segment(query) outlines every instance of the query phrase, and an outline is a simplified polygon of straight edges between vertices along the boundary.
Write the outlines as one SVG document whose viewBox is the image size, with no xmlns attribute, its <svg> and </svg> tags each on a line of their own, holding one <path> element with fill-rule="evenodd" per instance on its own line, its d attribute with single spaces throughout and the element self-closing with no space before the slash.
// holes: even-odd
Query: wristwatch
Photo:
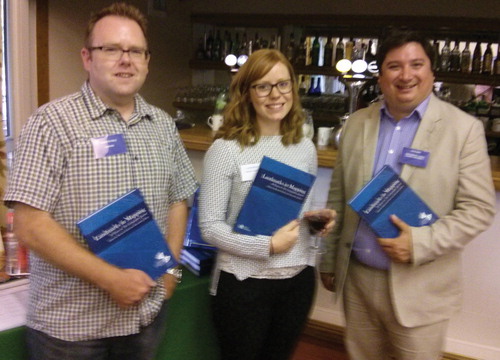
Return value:
<svg viewBox="0 0 500 360">
<path fill-rule="evenodd" d="M 179 283 L 180 283 L 182 279 L 182 269 L 179 267 L 181 266 L 178 266 L 168 269 L 166 273 L 171 275 L 175 277 L 178 284 Z"/>
</svg>

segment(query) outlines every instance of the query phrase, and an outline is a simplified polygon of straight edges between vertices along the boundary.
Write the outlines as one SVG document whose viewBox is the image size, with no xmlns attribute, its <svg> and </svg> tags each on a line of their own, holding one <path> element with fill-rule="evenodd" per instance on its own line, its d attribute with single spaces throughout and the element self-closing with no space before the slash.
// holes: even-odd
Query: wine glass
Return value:
<svg viewBox="0 0 500 360">
<path fill-rule="evenodd" d="M 324 250 L 322 246 L 322 237 L 318 235 L 325 227 L 329 220 L 330 220 L 328 216 L 319 213 L 314 215 L 306 216 L 305 219 L 307 221 L 309 232 L 311 236 L 311 241 L 310 248 L 314 255 L 317 256 L 323 254 Z M 310 211 L 324 209 L 325 207 L 323 203 L 313 203 L 311 206 Z"/>
</svg>

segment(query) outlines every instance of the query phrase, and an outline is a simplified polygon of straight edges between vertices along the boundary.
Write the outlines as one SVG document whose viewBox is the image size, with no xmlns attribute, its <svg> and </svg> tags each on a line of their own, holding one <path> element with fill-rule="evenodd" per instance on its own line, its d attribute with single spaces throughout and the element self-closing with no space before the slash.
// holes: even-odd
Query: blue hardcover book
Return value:
<svg viewBox="0 0 500 360">
<path fill-rule="evenodd" d="M 122 268 L 132 268 L 144 271 L 154 280 L 165 273 L 168 269 L 177 265 L 175 258 L 171 254 L 170 250 L 140 191 L 135 189 L 110 203 L 81 220 L 77 224 L 89 247 L 96 255 L 110 263 Z"/>
<path fill-rule="evenodd" d="M 201 276 L 210 273 L 213 265 L 215 255 L 215 251 L 209 251 L 197 248 L 184 248 L 181 253 L 181 263 L 197 276 Z"/>
<path fill-rule="evenodd" d="M 183 245 L 186 247 L 192 247 L 204 249 L 209 250 L 214 250 L 217 248 L 212 245 L 207 243 L 202 237 L 199 227 L 198 220 L 198 205 L 199 189 L 194 193 L 193 201 L 188 218 L 185 236 Z"/>
<path fill-rule="evenodd" d="M 285 225 L 293 219 L 297 219 L 304 203 L 316 178 L 314 175 L 298 169 L 268 157 L 263 157 L 263 159 L 233 228 L 233 231 L 248 235 L 271 235 L 278 229 Z"/>
<path fill-rule="evenodd" d="M 390 166 L 386 165 L 348 202 L 352 209 L 358 213 L 361 218 L 365 220 L 372 229 L 379 237 L 386 238 L 393 238 L 398 236 L 400 231 L 390 220 L 390 215 L 394 214 L 411 226 L 416 227 L 431 225 L 439 218 L 428 206 L 399 176 Z"/>
</svg>

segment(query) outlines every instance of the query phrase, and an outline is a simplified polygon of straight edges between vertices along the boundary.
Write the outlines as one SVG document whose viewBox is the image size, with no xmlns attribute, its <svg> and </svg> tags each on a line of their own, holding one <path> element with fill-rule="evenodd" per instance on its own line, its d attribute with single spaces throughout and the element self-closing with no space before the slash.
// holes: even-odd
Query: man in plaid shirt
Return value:
<svg viewBox="0 0 500 360">
<path fill-rule="evenodd" d="M 88 248 L 76 225 L 79 220 L 135 188 L 140 189 L 172 252 L 178 258 L 182 247 L 187 215 L 186 199 L 194 192 L 196 185 L 194 172 L 171 117 L 163 111 L 147 103 L 138 93 L 147 76 L 150 54 L 146 38 L 145 18 L 135 7 L 118 2 L 91 16 L 81 56 L 89 78 L 78 92 L 44 105 L 33 114 L 23 130 L 17 146 L 10 182 L 4 201 L 15 209 L 15 231 L 18 238 L 31 249 L 31 281 L 27 328 L 27 341 L 31 359 L 152 359 L 163 334 L 167 299 L 171 296 L 178 279 L 169 273 L 155 280 L 140 270 L 118 268 L 95 256 Z"/>
</svg>

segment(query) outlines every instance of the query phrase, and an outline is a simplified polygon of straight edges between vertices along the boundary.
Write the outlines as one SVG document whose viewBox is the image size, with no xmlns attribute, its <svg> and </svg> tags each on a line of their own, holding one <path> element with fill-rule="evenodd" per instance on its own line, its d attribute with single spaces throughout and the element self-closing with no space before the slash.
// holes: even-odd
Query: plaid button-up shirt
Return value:
<svg viewBox="0 0 500 360">
<path fill-rule="evenodd" d="M 107 107 L 93 92 L 88 83 L 84 83 L 80 92 L 61 98 L 43 106 L 30 118 L 21 135 L 16 150 L 8 188 L 4 200 L 8 202 L 21 202 L 48 212 L 83 246 L 87 246 L 76 225 L 77 221 L 134 188 L 140 189 L 161 230 L 165 235 L 168 209 L 171 204 L 188 198 L 197 187 L 194 172 L 171 117 L 163 111 L 146 103 L 138 94 L 135 98 L 135 112 L 128 122 L 123 121 L 118 112 Z M 27 325 L 55 337 L 70 341 L 75 341 L 126 335 L 139 332 L 141 326 L 150 324 L 160 308 L 166 292 L 160 282 L 140 306 L 121 310 L 103 290 L 68 274 L 53 266 L 35 254 L 31 254 L 30 296 Z M 96 158 L 91 139 L 112 134 L 122 134 L 126 144 L 126 153 Z"/>
</svg>

